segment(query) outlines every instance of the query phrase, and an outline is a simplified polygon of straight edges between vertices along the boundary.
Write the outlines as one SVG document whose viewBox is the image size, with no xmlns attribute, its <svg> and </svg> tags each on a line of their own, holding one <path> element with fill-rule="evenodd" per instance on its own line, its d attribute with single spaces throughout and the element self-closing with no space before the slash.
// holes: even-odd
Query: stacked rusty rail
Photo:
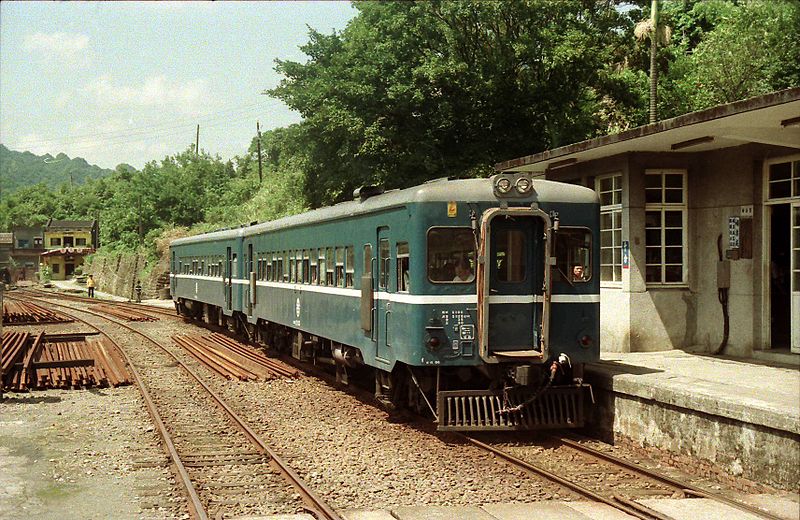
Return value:
<svg viewBox="0 0 800 520">
<path fill-rule="evenodd" d="M 43 324 L 72 322 L 72 320 L 59 313 L 46 309 L 34 304 L 15 300 L 6 300 L 3 304 L 3 324 L 8 325 Z"/>
<path fill-rule="evenodd" d="M 35 336 L 25 332 L 5 332 L 2 339 L 2 376 L 1 381 L 4 389 L 14 391 L 24 391 L 32 389 L 63 388 L 84 388 L 96 386 L 117 386 L 130 383 L 130 377 L 119 354 L 111 345 L 106 338 L 92 334 L 67 334 L 45 335 L 43 331 Z"/>
<path fill-rule="evenodd" d="M 150 321 L 159 321 L 159 318 L 125 307 L 113 306 L 105 304 L 99 304 L 93 307 L 99 311 L 106 314 L 129 321 L 141 322 Z"/>
<path fill-rule="evenodd" d="M 229 379 L 238 379 L 243 381 L 258 380 L 266 380 L 278 377 L 297 377 L 299 372 L 248 347 L 222 334 L 213 333 L 208 335 L 176 335 L 172 336 L 173 341 L 183 348 L 204 365 L 213 371 Z"/>
</svg>

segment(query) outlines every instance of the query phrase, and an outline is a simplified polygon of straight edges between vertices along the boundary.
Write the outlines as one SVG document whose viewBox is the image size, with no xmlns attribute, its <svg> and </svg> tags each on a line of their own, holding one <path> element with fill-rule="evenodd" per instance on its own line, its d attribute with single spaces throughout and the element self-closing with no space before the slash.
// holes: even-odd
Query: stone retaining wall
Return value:
<svg viewBox="0 0 800 520">
<path fill-rule="evenodd" d="M 142 254 L 126 253 L 120 253 L 112 255 L 96 256 L 84 265 L 84 274 L 93 274 L 99 291 L 107 292 L 119 296 L 133 299 L 135 283 L 140 279 L 142 286 L 142 299 L 158 298 L 158 290 L 161 286 L 159 282 L 164 280 L 163 274 L 168 272 L 168 262 L 160 261 L 152 268 L 146 277 L 141 276 L 147 266 L 146 256 Z"/>
</svg>

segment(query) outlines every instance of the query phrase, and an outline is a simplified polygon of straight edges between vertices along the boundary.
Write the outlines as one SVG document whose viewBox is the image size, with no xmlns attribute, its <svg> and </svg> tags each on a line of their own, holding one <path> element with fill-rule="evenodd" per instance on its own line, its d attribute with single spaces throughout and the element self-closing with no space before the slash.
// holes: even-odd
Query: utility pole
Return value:
<svg viewBox="0 0 800 520">
<path fill-rule="evenodd" d="M 196 133 L 196 140 L 195 155 L 198 156 L 199 154 L 199 136 L 200 126 L 198 123 Z"/>
<path fill-rule="evenodd" d="M 652 27 L 650 57 L 650 91 L 649 122 L 654 124 L 657 120 L 657 84 L 658 80 L 657 61 L 657 52 L 659 35 L 658 18 L 658 0 L 651 0 L 651 19 Z"/>
<path fill-rule="evenodd" d="M 257 143 L 258 163 L 259 185 L 261 185 L 262 181 L 262 165 L 261 142 L 261 136 L 259 123 L 257 120 Z"/>
<path fill-rule="evenodd" d="M 140 248 L 143 243 L 143 231 L 142 212 L 141 214 L 142 208 L 142 204 L 141 195 L 139 195 L 137 200 L 138 214 L 138 224 L 139 244 Z"/>
</svg>

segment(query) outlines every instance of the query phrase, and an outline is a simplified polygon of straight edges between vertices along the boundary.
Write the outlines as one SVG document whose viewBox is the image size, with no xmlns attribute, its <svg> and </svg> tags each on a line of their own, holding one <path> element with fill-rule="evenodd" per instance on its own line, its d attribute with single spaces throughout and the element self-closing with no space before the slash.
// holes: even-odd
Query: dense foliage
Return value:
<svg viewBox="0 0 800 520">
<path fill-rule="evenodd" d="M 207 230 L 257 220 L 261 221 L 347 199 L 359 185 L 380 183 L 390 187 L 405 187 L 438 176 L 472 176 L 488 174 L 495 162 L 647 123 L 650 42 L 634 37 L 634 25 L 649 16 L 650 0 L 629 2 L 585 0 L 433 1 L 415 2 L 355 2 L 358 14 L 341 33 L 325 34 L 310 29 L 305 62 L 278 61 L 276 67 L 285 79 L 269 92 L 303 115 L 302 123 L 264 133 L 261 142 L 265 181 L 259 185 L 255 139 L 249 149 L 228 161 L 190 150 L 149 163 L 140 172 L 123 166 L 103 178 L 65 182 L 65 170 L 41 170 L 38 184 L 29 176 L 18 182 L 25 187 L 11 193 L 5 171 L 17 167 L 0 148 L 3 189 L 0 205 L 0 229 L 19 224 L 40 224 L 48 218 L 99 218 L 104 244 L 117 248 L 133 248 L 177 227 Z M 800 2 L 796 0 L 661 0 L 661 22 L 671 35 L 658 50 L 659 119 L 800 84 Z"/>
</svg>

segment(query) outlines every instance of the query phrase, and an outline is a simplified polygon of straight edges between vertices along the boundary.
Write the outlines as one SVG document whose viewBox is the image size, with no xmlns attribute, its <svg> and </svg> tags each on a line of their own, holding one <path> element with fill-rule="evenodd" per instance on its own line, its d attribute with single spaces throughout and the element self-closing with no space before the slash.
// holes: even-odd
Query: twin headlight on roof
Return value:
<svg viewBox="0 0 800 520">
<path fill-rule="evenodd" d="M 494 192 L 497 197 L 527 197 L 532 193 L 533 187 L 532 179 L 529 174 L 523 173 L 516 173 L 514 174 L 501 174 L 497 175 L 492 178 Z"/>
</svg>

